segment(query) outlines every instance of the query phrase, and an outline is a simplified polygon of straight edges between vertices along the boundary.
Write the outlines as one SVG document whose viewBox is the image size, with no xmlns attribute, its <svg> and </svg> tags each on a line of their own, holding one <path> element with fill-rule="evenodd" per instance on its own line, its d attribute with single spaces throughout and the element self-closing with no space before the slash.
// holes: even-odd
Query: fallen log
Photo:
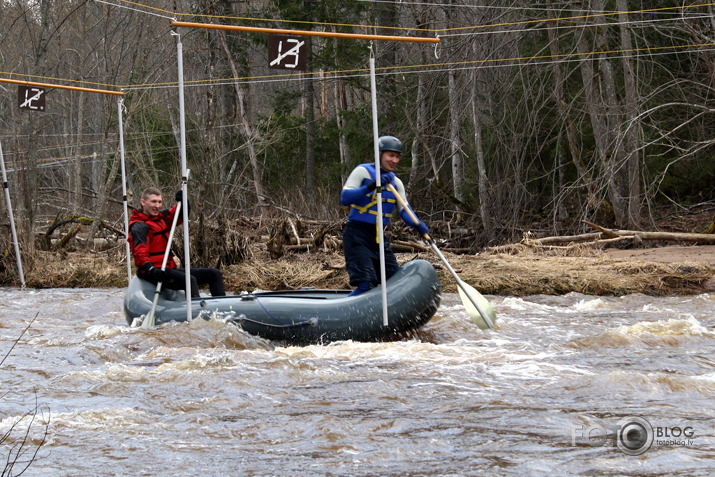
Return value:
<svg viewBox="0 0 715 477">
<path fill-rule="evenodd" d="M 81 242 L 87 242 L 87 240 L 77 236 L 84 226 L 92 225 L 98 219 L 76 215 L 69 215 L 62 218 L 58 218 L 52 222 L 44 233 L 38 235 L 38 243 L 43 250 L 58 250 L 67 247 L 70 242 L 74 238 Z M 103 220 L 99 220 L 97 224 L 99 228 L 105 229 L 115 236 L 119 237 L 123 240 L 125 234 L 123 230 L 119 230 Z M 69 224 L 76 224 L 71 230 L 59 238 L 55 239 L 51 235 L 61 227 Z"/>
<path fill-rule="evenodd" d="M 427 252 L 431 250 L 430 248 L 424 245 L 414 242 L 409 242 L 397 240 L 392 240 L 390 243 L 393 251 L 397 253 L 420 252 Z"/>
<path fill-rule="evenodd" d="M 543 245 L 560 244 L 577 242 L 592 241 L 597 240 L 602 237 L 600 233 L 596 232 L 597 233 L 590 233 L 566 236 L 557 236 L 545 237 L 536 239 L 532 238 L 526 238 L 521 242 L 528 245 Z"/>
<path fill-rule="evenodd" d="M 705 244 L 715 244 L 715 234 L 692 233 L 672 232 L 656 232 L 610 229 L 592 223 L 584 220 L 583 223 L 597 230 L 607 238 L 632 237 L 636 240 L 669 241 L 680 241 Z"/>
</svg>

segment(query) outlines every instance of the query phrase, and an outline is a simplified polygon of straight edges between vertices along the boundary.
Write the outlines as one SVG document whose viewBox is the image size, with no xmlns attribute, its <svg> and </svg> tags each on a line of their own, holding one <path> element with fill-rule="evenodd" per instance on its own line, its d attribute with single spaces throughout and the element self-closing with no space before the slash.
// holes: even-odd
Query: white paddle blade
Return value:
<svg viewBox="0 0 715 477">
<path fill-rule="evenodd" d="M 462 286 L 458 287 L 459 294 L 464 306 L 468 313 L 471 319 L 480 329 L 485 330 L 491 329 L 496 323 L 496 314 L 493 308 L 486 298 L 485 298 L 476 290 L 466 283 L 462 282 Z M 480 308 L 492 325 L 481 315 Z M 473 304 L 473 300 L 477 304 L 479 308 Z M 466 294 L 468 290 L 469 295 Z"/>
<path fill-rule="evenodd" d="M 141 326 L 141 327 L 145 328 L 150 327 L 154 327 L 155 325 L 155 319 L 154 310 L 152 309 L 149 314 L 146 315 L 142 321 Z"/>
</svg>

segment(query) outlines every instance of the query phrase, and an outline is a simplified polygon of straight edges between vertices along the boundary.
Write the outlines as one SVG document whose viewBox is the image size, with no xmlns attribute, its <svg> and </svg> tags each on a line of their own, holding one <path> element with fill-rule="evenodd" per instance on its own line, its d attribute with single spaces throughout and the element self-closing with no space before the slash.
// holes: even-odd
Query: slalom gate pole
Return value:
<svg viewBox="0 0 715 477">
<path fill-rule="evenodd" d="M 5 193 L 5 198 L 11 229 L 12 240 L 16 257 L 16 261 L 21 285 L 23 289 L 25 286 L 25 281 L 19 245 L 12 208 L 11 200 L 7 178 L 4 159 L 2 149 L 2 145 L 0 142 L 0 166 L 2 173 L 3 188 Z"/>
</svg>

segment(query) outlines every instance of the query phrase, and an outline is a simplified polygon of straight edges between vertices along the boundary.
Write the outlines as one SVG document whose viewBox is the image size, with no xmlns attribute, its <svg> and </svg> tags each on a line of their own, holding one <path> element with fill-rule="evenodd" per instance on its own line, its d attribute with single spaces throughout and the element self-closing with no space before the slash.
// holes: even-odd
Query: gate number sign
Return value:
<svg viewBox="0 0 715 477">
<path fill-rule="evenodd" d="M 307 52 L 306 41 L 303 39 L 280 35 L 269 35 L 269 57 L 270 61 L 269 66 L 275 69 L 284 69 L 305 70 Z"/>
<path fill-rule="evenodd" d="M 20 109 L 40 111 L 45 111 L 45 89 L 39 87 L 19 85 L 18 88 L 18 104 Z"/>
</svg>

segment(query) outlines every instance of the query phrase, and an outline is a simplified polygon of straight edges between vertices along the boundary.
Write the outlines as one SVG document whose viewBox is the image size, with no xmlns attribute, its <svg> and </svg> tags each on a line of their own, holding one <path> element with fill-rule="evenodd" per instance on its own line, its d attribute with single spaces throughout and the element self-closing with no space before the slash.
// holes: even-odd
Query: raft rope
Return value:
<svg viewBox="0 0 715 477">
<path fill-rule="evenodd" d="M 309 326 L 315 326 L 318 322 L 318 318 L 311 318 L 307 320 L 295 323 L 275 324 L 271 324 L 254 320 L 248 318 L 244 315 L 240 315 L 237 317 L 226 320 L 227 323 L 230 323 L 235 325 L 239 325 L 244 322 L 248 322 L 273 328 L 287 328 Z"/>
<path fill-rule="evenodd" d="M 287 328 L 309 326 L 314 326 L 318 324 L 318 318 L 316 317 L 311 318 L 298 322 L 289 323 L 280 319 L 271 313 L 259 299 L 259 297 L 253 294 L 242 295 L 242 298 L 250 298 L 256 301 L 266 314 L 271 318 L 278 323 L 276 324 L 267 323 L 251 319 L 242 314 L 234 318 L 227 319 L 226 322 L 236 325 L 239 325 L 243 322 L 248 322 L 274 328 Z"/>
</svg>

